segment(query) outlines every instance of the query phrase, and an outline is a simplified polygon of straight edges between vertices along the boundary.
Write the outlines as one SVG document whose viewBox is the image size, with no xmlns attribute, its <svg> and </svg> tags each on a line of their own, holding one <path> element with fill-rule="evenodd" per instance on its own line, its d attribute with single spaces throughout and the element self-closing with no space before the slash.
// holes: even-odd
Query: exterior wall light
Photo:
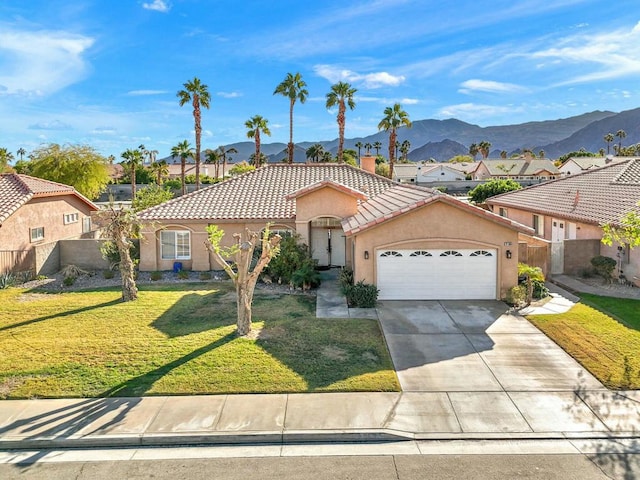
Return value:
<svg viewBox="0 0 640 480">
<path fill-rule="evenodd" d="M 506 250 L 506 257 L 507 259 L 511 259 L 512 258 L 512 254 L 511 250 Z"/>
<path fill-rule="evenodd" d="M 368 251 L 364 251 L 364 259 L 367 260 L 369 259 L 369 253 Z"/>
</svg>

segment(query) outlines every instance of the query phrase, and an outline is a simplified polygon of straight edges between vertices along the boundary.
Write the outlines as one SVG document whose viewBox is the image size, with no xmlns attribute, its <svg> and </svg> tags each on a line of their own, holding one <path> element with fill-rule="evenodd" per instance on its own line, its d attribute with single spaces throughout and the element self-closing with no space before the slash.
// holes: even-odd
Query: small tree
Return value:
<svg viewBox="0 0 640 480">
<path fill-rule="evenodd" d="M 609 224 L 603 225 L 603 230 L 604 234 L 601 242 L 606 245 L 611 246 L 614 240 L 621 243 L 630 245 L 632 248 L 640 246 L 640 213 L 636 211 L 630 211 L 622 217 L 618 225 Z M 640 208 L 640 202 L 636 205 Z"/>
<path fill-rule="evenodd" d="M 149 184 L 147 187 L 137 192 L 136 196 L 132 202 L 132 208 L 137 212 L 144 210 L 153 206 L 158 205 L 173 198 L 174 196 L 173 192 L 168 188 L 155 184 Z"/>
<path fill-rule="evenodd" d="M 207 226 L 208 239 L 207 246 L 217 263 L 221 265 L 230 277 L 236 287 L 237 299 L 237 331 L 239 336 L 245 336 L 251 331 L 252 309 L 252 302 L 256 283 L 261 272 L 279 252 L 279 246 L 281 239 L 280 234 L 271 236 L 268 223 L 262 232 L 261 247 L 261 254 L 252 270 L 251 267 L 253 254 L 259 240 L 259 234 L 246 228 L 244 235 L 238 234 L 233 234 L 234 244 L 230 247 L 222 247 L 221 242 L 225 232 L 216 225 Z M 233 259 L 233 263 L 229 263 L 229 259 Z"/>
<path fill-rule="evenodd" d="M 483 203 L 488 198 L 499 194 L 521 189 L 522 187 L 519 183 L 511 179 L 494 179 L 477 186 L 469 192 L 469 197 L 471 201 L 477 204 Z"/>
<path fill-rule="evenodd" d="M 102 236 L 115 244 L 120 256 L 119 268 L 121 276 L 122 286 L 122 301 L 126 302 L 136 300 L 138 296 L 138 291 L 135 280 L 134 262 L 131 256 L 130 250 L 133 244 L 132 239 L 140 237 L 141 224 L 134 210 L 127 208 L 117 209 L 112 203 L 105 209 L 100 211 L 99 215 L 103 222 Z"/>
</svg>

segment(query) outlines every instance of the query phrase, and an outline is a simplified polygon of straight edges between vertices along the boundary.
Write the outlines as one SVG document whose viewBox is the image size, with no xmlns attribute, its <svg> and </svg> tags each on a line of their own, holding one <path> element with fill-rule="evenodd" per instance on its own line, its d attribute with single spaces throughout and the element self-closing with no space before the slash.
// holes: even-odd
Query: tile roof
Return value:
<svg viewBox="0 0 640 480">
<path fill-rule="evenodd" d="M 11 215 L 32 198 L 62 194 L 76 194 L 93 207 L 97 211 L 97 207 L 84 197 L 77 193 L 73 187 L 66 185 L 42 179 L 20 174 L 10 173 L 8 174 L 0 174 L 0 223 L 4 222 Z"/>
<path fill-rule="evenodd" d="M 285 197 L 288 201 L 321 189 L 325 187 L 332 188 L 364 201 L 368 198 L 366 194 L 359 190 L 351 188 L 350 187 L 334 181 L 330 179 L 325 179 L 325 180 L 306 186 L 290 194 Z"/>
<path fill-rule="evenodd" d="M 617 221 L 626 213 L 632 210 L 640 212 L 640 207 L 636 206 L 640 199 L 640 159 L 631 159 L 555 180 L 516 191 L 498 195 L 487 200 L 488 204 L 515 208 L 548 215 L 554 215 L 593 224 L 603 224 Z"/>
<path fill-rule="evenodd" d="M 513 176 L 523 176 L 534 175 L 543 171 L 548 171 L 553 174 L 559 174 L 559 170 L 550 159 L 532 159 L 528 161 L 525 159 L 500 159 L 498 160 L 482 160 L 482 161 L 492 176 L 502 176 L 506 175 Z"/>
<path fill-rule="evenodd" d="M 567 162 L 572 161 L 577 165 L 583 170 L 601 167 L 607 165 L 612 162 L 616 162 L 629 160 L 631 157 L 612 157 L 606 158 L 608 157 L 571 157 L 561 166 L 564 166 Z"/>
<path fill-rule="evenodd" d="M 304 188 L 326 180 L 332 181 L 363 193 L 368 197 L 373 197 L 392 187 L 395 183 L 388 179 L 345 164 L 273 164 L 169 201 L 141 212 L 140 217 L 145 220 L 236 220 L 245 219 L 268 220 L 282 220 L 295 218 L 295 200 L 286 197 Z"/>
<path fill-rule="evenodd" d="M 360 205 L 358 213 L 342 221 L 342 227 L 347 235 L 355 234 L 427 204 L 438 201 L 444 202 L 490 220 L 529 234 L 533 233 L 532 229 L 518 223 L 462 201 L 450 196 L 428 188 L 404 185 L 396 185 L 377 196 Z"/>
</svg>

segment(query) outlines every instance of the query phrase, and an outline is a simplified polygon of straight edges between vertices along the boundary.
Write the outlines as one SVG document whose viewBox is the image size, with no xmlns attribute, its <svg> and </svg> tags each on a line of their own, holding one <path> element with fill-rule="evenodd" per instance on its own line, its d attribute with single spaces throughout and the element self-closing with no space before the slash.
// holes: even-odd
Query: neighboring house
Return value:
<svg viewBox="0 0 640 480">
<path fill-rule="evenodd" d="M 462 168 L 455 168 L 457 164 L 447 163 L 410 163 L 408 164 L 398 164 L 394 165 L 394 180 L 400 183 L 427 183 L 457 181 L 464 181 L 468 173 Z M 471 164 L 465 163 L 469 170 L 474 170 L 475 167 L 470 167 Z"/>
<path fill-rule="evenodd" d="M 534 159 L 529 157 L 527 158 L 488 160 L 481 160 L 473 176 L 474 180 L 488 180 L 494 178 L 502 179 L 525 180 L 549 180 L 554 179 L 560 176 L 559 170 L 551 160 L 547 159 Z"/>
<path fill-rule="evenodd" d="M 629 157 L 620 157 L 608 156 L 606 157 L 571 157 L 564 162 L 559 168 L 561 176 L 565 176 L 574 175 L 595 168 L 599 168 L 614 162 L 629 160 Z"/>
<path fill-rule="evenodd" d="M 542 184 L 489 198 L 487 203 L 496 213 L 533 228 L 538 236 L 559 247 L 559 258 L 552 262 L 552 273 L 578 273 L 581 269 L 589 266 L 590 257 L 601 254 L 618 260 L 617 271 L 629 280 L 640 276 L 640 248 L 632 249 L 617 244 L 610 247 L 601 244 L 602 232 L 601 224 L 618 223 L 622 216 L 631 210 L 640 211 L 637 204 L 640 200 L 640 159 L 628 159 L 620 162 L 613 162 L 606 166 Z"/>
<path fill-rule="evenodd" d="M 270 165 L 140 212 L 140 217 L 147 222 L 141 247 L 140 269 L 145 271 L 170 270 L 177 261 L 186 269 L 201 270 L 219 269 L 205 247 L 207 225 L 218 224 L 225 232 L 224 243 L 228 245 L 233 241 L 233 234 L 243 232 L 245 228 L 261 230 L 267 222 L 273 223 L 272 230 L 295 232 L 306 243 L 320 266 L 347 266 L 354 269 L 354 278 L 378 285 L 381 299 L 502 299 L 509 288 L 517 284 L 517 245 L 519 233 L 532 233 L 531 229 L 430 189 L 400 184 L 371 173 L 375 165 L 372 161 L 364 170 L 344 164 Z"/>
<path fill-rule="evenodd" d="M 169 173 L 168 176 L 171 179 L 181 179 L 181 165 L 179 161 L 176 163 L 171 163 L 167 164 Z M 216 167 L 214 164 L 200 163 L 200 174 L 203 176 L 215 177 Z M 222 163 L 218 166 L 219 172 L 219 177 L 230 176 L 229 172 L 236 164 L 227 163 L 223 174 L 223 167 Z M 195 163 L 187 163 L 185 166 L 185 176 L 195 175 Z"/>
<path fill-rule="evenodd" d="M 465 181 L 466 174 L 459 170 L 452 168 L 452 164 L 446 163 L 440 163 L 438 164 L 431 164 L 419 165 L 417 175 L 418 179 L 418 183 L 445 182 L 446 181 Z"/>
<path fill-rule="evenodd" d="M 25 175 L 15 174 L 0 174 L 0 271 L 21 271 L 32 270 L 39 274 L 43 264 L 49 256 L 57 241 L 61 240 L 94 236 L 95 229 L 92 223 L 91 214 L 99 209 L 93 203 L 76 191 L 73 187 Z"/>
</svg>

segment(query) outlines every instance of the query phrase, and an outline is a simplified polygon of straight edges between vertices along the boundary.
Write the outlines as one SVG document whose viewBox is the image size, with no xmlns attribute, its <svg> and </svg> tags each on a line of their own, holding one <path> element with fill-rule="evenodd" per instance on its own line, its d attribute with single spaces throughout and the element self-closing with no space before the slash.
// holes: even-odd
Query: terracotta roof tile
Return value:
<svg viewBox="0 0 640 480">
<path fill-rule="evenodd" d="M 141 212 L 140 217 L 145 220 L 207 220 L 211 219 L 224 220 L 254 219 L 259 220 L 282 220 L 295 218 L 295 199 L 287 199 L 287 195 L 326 180 L 331 181 L 362 193 L 369 197 L 375 196 L 392 187 L 395 183 L 385 178 L 345 164 L 293 164 L 276 164 L 267 166 L 169 201 Z"/>
<path fill-rule="evenodd" d="M 535 175 L 543 171 L 547 171 L 553 174 L 559 174 L 559 170 L 550 159 L 532 159 L 528 161 L 525 159 L 501 159 L 499 160 L 482 160 L 482 161 L 492 176 L 502 176 L 506 175 L 513 176 L 526 176 Z"/>
<path fill-rule="evenodd" d="M 636 204 L 640 201 L 640 159 L 632 159 L 626 161 L 610 164 L 604 167 L 590 170 L 571 176 L 547 182 L 520 190 L 495 196 L 487 200 L 487 204 L 521 209 L 548 215 L 554 215 L 594 224 L 616 222 L 627 212 L 633 210 L 640 211 Z"/>
<path fill-rule="evenodd" d="M 44 196 L 59 194 L 76 194 L 92 206 L 96 210 L 98 209 L 88 200 L 77 193 L 73 187 L 66 185 L 26 175 L 12 173 L 10 174 L 0 174 L 0 223 L 4 222 L 7 218 L 33 197 Z"/>
</svg>

